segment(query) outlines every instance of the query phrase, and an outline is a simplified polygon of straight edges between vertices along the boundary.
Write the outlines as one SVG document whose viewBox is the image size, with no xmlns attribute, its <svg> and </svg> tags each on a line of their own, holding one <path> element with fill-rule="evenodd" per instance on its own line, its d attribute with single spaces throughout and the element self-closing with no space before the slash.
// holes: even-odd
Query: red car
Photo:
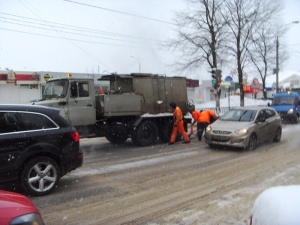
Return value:
<svg viewBox="0 0 300 225">
<path fill-rule="evenodd" d="M 30 199 L 23 195 L 17 193 L 0 190 L 0 224 L 3 225 L 20 225 L 24 224 L 29 225 L 43 225 L 45 224 L 41 215 L 36 207 L 30 200 Z"/>
</svg>

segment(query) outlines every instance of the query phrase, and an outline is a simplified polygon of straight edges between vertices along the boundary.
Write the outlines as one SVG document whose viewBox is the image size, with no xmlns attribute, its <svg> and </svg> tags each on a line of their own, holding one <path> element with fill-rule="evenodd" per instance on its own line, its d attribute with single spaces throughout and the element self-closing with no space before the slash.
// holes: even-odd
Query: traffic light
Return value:
<svg viewBox="0 0 300 225">
<path fill-rule="evenodd" d="M 219 87 L 222 81 L 221 76 L 222 78 L 221 72 L 222 74 L 222 71 L 218 69 L 217 68 L 216 72 L 217 86 Z"/>
<path fill-rule="evenodd" d="M 218 77 L 217 80 L 217 85 L 220 86 L 221 82 L 221 77 Z"/>
</svg>

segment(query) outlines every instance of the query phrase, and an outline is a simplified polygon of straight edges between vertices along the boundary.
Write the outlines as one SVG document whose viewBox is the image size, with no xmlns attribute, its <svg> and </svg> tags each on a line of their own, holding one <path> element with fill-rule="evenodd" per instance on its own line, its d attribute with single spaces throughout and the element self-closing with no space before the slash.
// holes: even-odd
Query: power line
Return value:
<svg viewBox="0 0 300 225">
<path fill-rule="evenodd" d="M 53 38 L 60 39 L 76 41 L 84 42 L 89 43 L 104 45 L 114 46 L 121 47 L 138 48 L 142 48 L 144 47 L 132 46 L 120 45 L 116 44 L 104 43 L 94 41 L 90 41 L 77 39 L 61 37 L 54 36 L 42 34 L 40 34 L 29 32 L 15 30 L 11 29 L 3 28 L 0 27 L 0 30 L 4 30 L 9 31 L 20 33 L 34 35 L 40 36 Z"/>
<path fill-rule="evenodd" d="M 20 16 L 6 13 L 0 12 L 0 14 L 25 19 L 32 21 L 39 21 L 47 24 L 39 24 L 39 25 L 55 27 L 59 28 L 63 28 L 73 30 L 86 31 L 94 33 L 100 33 L 106 35 L 118 36 L 135 39 L 139 39 L 155 41 L 160 41 L 148 38 L 142 37 L 138 37 L 130 35 L 125 34 L 117 33 L 106 31 L 94 29 L 87 28 L 83 27 L 75 26 L 67 24 L 60 23 L 56 23 L 49 21 L 35 19 L 27 17 Z M 25 21 L 23 20 L 17 20 L 19 21 L 38 24 L 39 23 Z M 16 20 L 18 19 L 14 19 L 3 17 L 1 18 L 4 18 L 12 20 Z M 50 24 L 55 24 L 53 25 L 48 25 Z M 55 26 L 58 25 L 60 26 Z M 61 26 L 63 27 L 58 27 Z"/>
<path fill-rule="evenodd" d="M 98 6 L 82 3 L 70 0 L 64 0 L 64 1 L 72 3 L 86 6 L 108 11 L 117 13 L 126 15 L 140 18 L 153 21 L 159 22 L 163 23 L 177 26 L 177 24 L 161 20 L 153 18 L 143 16 L 130 13 L 120 11 L 111 9 Z"/>
<path fill-rule="evenodd" d="M 141 42 L 126 40 L 122 39 L 118 39 L 109 37 L 104 37 L 93 35 L 79 33 L 73 32 L 63 31 L 59 31 L 60 32 L 74 35 L 78 35 L 88 37 L 98 38 L 105 39 L 109 39 L 111 41 L 120 41 L 132 43 L 141 43 Z M 39 29 L 53 31 L 58 31 L 57 29 L 54 29 L 42 27 L 31 25 L 25 25 L 20 23 L 10 22 L 2 20 L 1 19 L 4 17 L 0 17 L 0 21 L 1 22 L 17 25 L 28 27 Z M 56 27 L 59 29 L 61 29 L 61 27 Z M 23 22 L 27 22 L 25 21 L 20 21 Z M 69 29 L 72 30 L 74 29 Z M 4 19 L 6 19 L 5 17 Z M 17 19 L 16 21 L 18 21 Z M 53 27 L 55 28 L 55 26 Z M 64 27 L 63 29 L 65 29 Z"/>
</svg>

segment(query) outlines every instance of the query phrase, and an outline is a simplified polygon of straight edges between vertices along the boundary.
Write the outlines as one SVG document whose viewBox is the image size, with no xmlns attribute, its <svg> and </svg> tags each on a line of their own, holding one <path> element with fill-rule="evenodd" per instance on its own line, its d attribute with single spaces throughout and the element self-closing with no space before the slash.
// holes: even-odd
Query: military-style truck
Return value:
<svg viewBox="0 0 300 225">
<path fill-rule="evenodd" d="M 139 73 L 137 74 L 116 74 L 104 75 L 97 80 L 105 81 L 109 83 L 109 90 L 102 94 L 95 87 L 93 78 L 85 78 L 69 77 L 57 78 L 47 81 L 41 100 L 32 103 L 38 105 L 42 105 L 59 108 L 62 115 L 74 125 L 78 130 L 82 137 L 105 137 L 112 143 L 118 144 L 123 143 L 129 138 L 138 146 L 144 146 L 153 144 L 158 138 L 164 142 L 168 142 L 171 134 L 173 119 L 172 111 L 169 105 L 172 100 L 183 110 L 183 116 L 196 107 L 188 100 L 186 82 L 186 78 L 182 77 L 168 77 L 160 75 Z M 191 122 L 191 118 L 184 118 L 185 125 Z"/>
</svg>

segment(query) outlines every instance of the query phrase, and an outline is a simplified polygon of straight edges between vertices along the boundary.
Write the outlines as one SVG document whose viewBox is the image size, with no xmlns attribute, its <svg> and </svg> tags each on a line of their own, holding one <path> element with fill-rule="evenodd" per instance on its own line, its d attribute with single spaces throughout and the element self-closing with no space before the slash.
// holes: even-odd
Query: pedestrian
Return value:
<svg viewBox="0 0 300 225">
<path fill-rule="evenodd" d="M 170 145 L 174 144 L 176 137 L 179 131 L 183 138 L 184 138 L 184 142 L 182 143 L 190 143 L 190 139 L 185 131 L 184 126 L 184 124 L 183 117 L 181 109 L 177 106 L 175 102 L 171 102 L 170 105 L 174 111 L 173 114 L 174 119 L 173 128 L 171 136 L 169 143 Z"/>
<path fill-rule="evenodd" d="M 200 142 L 202 138 L 203 131 L 205 131 L 206 127 L 218 118 L 215 113 L 211 110 L 201 110 L 198 115 L 197 133 L 198 139 Z"/>
</svg>

